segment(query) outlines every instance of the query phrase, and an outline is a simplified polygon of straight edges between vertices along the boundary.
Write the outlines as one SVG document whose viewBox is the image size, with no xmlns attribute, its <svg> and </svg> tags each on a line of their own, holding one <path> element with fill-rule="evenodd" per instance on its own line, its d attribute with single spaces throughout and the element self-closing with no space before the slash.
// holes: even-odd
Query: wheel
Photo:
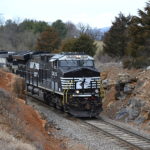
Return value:
<svg viewBox="0 0 150 150">
<path fill-rule="evenodd" d="M 61 105 L 60 107 L 58 103 L 56 103 L 56 108 L 60 110 L 61 109 Z"/>
<path fill-rule="evenodd" d="M 55 97 L 56 103 L 56 108 L 60 110 L 61 108 L 62 110 L 62 107 L 61 98 L 59 97 Z"/>
<path fill-rule="evenodd" d="M 67 113 L 68 113 L 68 108 L 66 104 L 63 106 L 63 111 Z"/>
<path fill-rule="evenodd" d="M 48 96 L 49 94 L 45 92 L 44 93 L 43 95 L 44 101 L 48 106 L 50 102 L 49 101 Z"/>
</svg>

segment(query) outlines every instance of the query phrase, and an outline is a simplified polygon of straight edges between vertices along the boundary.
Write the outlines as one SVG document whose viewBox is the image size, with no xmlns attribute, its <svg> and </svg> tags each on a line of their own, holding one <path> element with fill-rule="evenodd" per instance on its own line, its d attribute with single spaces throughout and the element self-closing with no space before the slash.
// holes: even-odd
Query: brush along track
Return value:
<svg viewBox="0 0 150 150">
<path fill-rule="evenodd" d="M 43 105 L 44 107 L 48 107 L 52 110 L 56 112 L 56 113 L 69 120 L 70 120 L 82 123 L 85 125 L 91 126 L 93 128 L 98 132 L 105 134 L 110 140 L 113 139 L 117 139 L 117 141 L 119 141 L 120 146 L 127 149 L 134 150 L 150 150 L 150 139 L 148 139 L 144 137 L 129 131 L 126 129 L 120 127 L 112 123 L 106 121 L 102 119 L 81 119 L 75 118 L 71 116 L 66 114 L 67 113 L 62 113 L 61 111 L 54 109 L 43 103 L 39 101 L 36 102 L 40 105 Z M 37 97 L 36 98 L 32 96 L 32 99 L 29 100 L 36 101 L 36 99 L 40 99 Z M 30 94 L 29 96 L 31 96 Z"/>
</svg>

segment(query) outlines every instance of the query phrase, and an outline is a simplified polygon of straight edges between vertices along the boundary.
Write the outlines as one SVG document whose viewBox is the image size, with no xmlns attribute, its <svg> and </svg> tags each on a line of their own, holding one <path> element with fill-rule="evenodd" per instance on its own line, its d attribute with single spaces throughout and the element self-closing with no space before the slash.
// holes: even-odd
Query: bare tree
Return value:
<svg viewBox="0 0 150 150">
<path fill-rule="evenodd" d="M 21 50 L 30 49 L 34 49 L 36 41 L 37 41 L 37 36 L 38 38 L 39 33 L 35 33 L 31 30 L 20 30 L 19 23 L 20 25 L 20 20 L 18 17 L 15 21 L 11 20 L 10 19 L 5 22 L 5 25 L 2 25 L 0 27 L 0 49 L 7 50 Z M 1 18 L 0 21 L 3 24 L 3 20 Z"/>
<path fill-rule="evenodd" d="M 0 26 L 4 25 L 5 20 L 2 13 L 0 13 Z"/>
<path fill-rule="evenodd" d="M 75 38 L 79 37 L 80 33 L 79 35 L 79 31 L 75 25 L 71 22 L 67 22 L 66 24 L 67 30 L 66 38 Z"/>
<path fill-rule="evenodd" d="M 94 28 L 94 29 L 87 24 L 88 25 L 85 25 L 81 23 L 79 23 L 78 26 L 80 33 L 81 34 L 86 34 L 92 38 L 94 40 L 101 40 L 102 35 L 102 31 L 101 33 L 100 29 Z"/>
</svg>

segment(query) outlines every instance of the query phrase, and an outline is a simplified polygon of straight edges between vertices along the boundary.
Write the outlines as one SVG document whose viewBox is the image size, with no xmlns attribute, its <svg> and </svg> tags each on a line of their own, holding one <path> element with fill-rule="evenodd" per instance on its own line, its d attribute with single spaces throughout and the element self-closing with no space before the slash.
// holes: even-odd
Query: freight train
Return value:
<svg viewBox="0 0 150 150">
<path fill-rule="evenodd" d="M 45 103 L 69 113 L 76 117 L 97 117 L 102 110 L 102 96 L 100 76 L 100 72 L 97 71 L 94 65 L 94 59 L 90 56 L 83 53 L 71 52 L 56 54 L 47 53 L 41 52 L 33 52 L 29 51 L 27 52 L 16 53 L 8 57 L 8 62 L 9 69 L 11 65 L 11 69 L 16 73 L 25 78 L 26 84 L 26 88 L 27 92 L 35 96 L 42 97 Z"/>
</svg>

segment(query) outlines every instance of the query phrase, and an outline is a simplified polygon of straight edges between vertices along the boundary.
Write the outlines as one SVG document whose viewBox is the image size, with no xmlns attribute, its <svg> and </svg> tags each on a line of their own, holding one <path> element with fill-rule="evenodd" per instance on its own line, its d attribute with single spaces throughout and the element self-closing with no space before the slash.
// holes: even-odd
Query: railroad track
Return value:
<svg viewBox="0 0 150 150">
<path fill-rule="evenodd" d="M 132 150 L 150 150 L 150 139 L 147 138 L 132 132 L 117 125 L 109 122 L 101 118 L 95 119 L 80 119 L 71 117 L 67 117 L 69 116 L 65 114 L 67 113 L 63 113 L 58 110 L 57 113 L 58 113 L 67 119 L 69 119 L 73 121 L 80 121 L 80 122 L 90 126 L 93 128 L 95 128 L 97 132 L 101 132 L 105 135 L 111 139 L 116 139 L 120 145 L 121 146 L 124 148 Z M 43 103 L 38 101 L 38 103 L 44 106 L 45 107 L 49 107 L 49 106 Z M 35 100 L 35 97 L 31 97 L 34 98 Z M 31 96 L 30 94 L 29 96 Z"/>
<path fill-rule="evenodd" d="M 99 120 L 87 120 L 85 121 L 86 123 L 103 132 L 107 135 L 117 139 L 122 143 L 120 144 L 126 144 L 127 147 L 125 147 L 131 149 L 144 150 L 150 150 L 150 139 L 144 137 L 127 130 L 128 129 L 125 129 L 111 123 L 107 122 L 103 120 L 101 120 L 97 119 Z"/>
</svg>

